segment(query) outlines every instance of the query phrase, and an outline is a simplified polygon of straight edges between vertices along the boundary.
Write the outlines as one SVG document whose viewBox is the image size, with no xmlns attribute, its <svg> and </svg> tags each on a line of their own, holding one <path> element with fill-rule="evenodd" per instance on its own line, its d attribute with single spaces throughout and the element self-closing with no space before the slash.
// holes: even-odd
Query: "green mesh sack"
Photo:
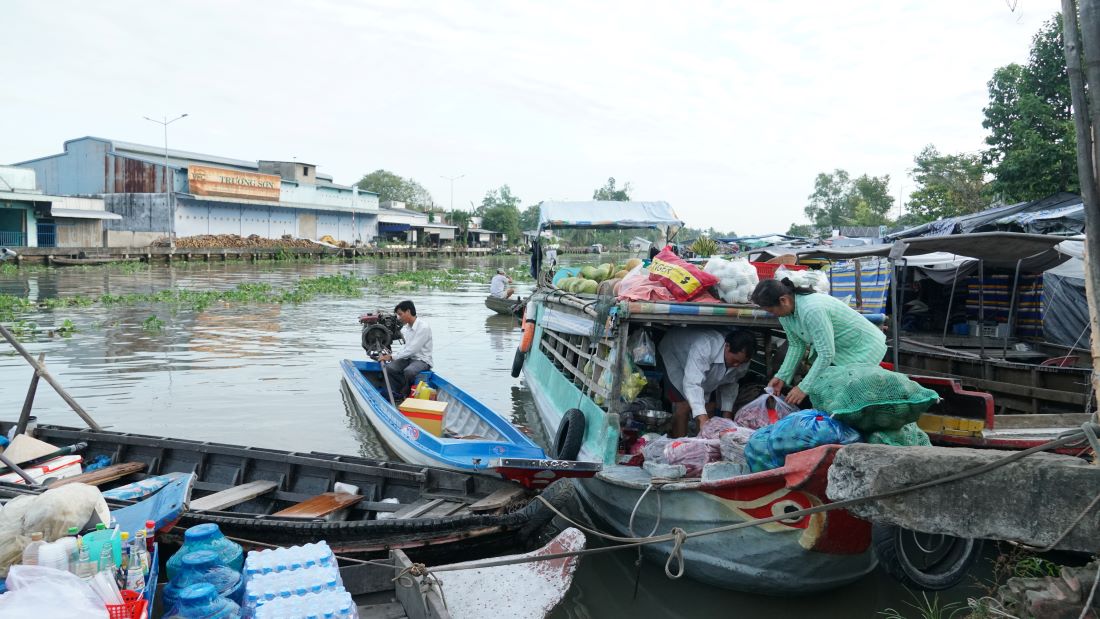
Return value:
<svg viewBox="0 0 1100 619">
<path fill-rule="evenodd" d="M 884 369 L 877 365 L 853 365 L 849 366 L 833 366 L 825 369 L 806 392 L 817 409 L 825 411 L 838 420 L 865 433 L 869 433 L 881 430 L 897 430 L 906 424 L 914 422 L 940 398 L 936 392 L 921 386 L 902 374 Z"/>
<path fill-rule="evenodd" d="M 877 444 L 893 446 L 931 446 L 930 440 L 927 434 L 914 423 L 909 423 L 896 430 L 886 430 L 874 432 L 870 434 L 866 437 L 866 442 L 870 444 Z"/>
</svg>

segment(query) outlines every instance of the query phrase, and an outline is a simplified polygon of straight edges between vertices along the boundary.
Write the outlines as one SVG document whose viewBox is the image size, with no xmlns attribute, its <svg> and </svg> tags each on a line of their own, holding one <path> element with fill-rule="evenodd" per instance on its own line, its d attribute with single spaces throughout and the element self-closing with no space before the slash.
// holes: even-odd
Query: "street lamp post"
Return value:
<svg viewBox="0 0 1100 619">
<path fill-rule="evenodd" d="M 171 120 L 165 115 L 162 121 L 147 117 L 142 117 L 147 120 L 162 125 L 164 133 L 164 168 L 165 166 L 164 180 L 166 199 L 169 210 L 169 227 L 168 232 L 169 236 L 170 248 L 175 249 L 175 234 L 174 205 L 172 199 L 172 189 L 168 179 L 169 171 L 168 140 L 168 125 L 172 123 L 188 116 L 189 115 L 185 113 Z"/>
<path fill-rule="evenodd" d="M 453 211 L 453 193 L 454 181 L 462 178 L 466 175 L 462 174 L 454 177 L 442 176 L 440 177 L 450 181 L 450 210 Z"/>
</svg>

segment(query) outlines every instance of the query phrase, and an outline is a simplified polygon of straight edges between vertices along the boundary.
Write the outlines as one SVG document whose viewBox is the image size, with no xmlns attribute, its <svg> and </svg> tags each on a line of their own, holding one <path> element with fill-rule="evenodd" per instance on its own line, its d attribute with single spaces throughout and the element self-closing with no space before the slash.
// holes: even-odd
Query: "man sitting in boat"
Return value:
<svg viewBox="0 0 1100 619">
<path fill-rule="evenodd" d="M 717 330 L 696 328 L 675 328 L 669 330 L 661 340 L 658 349 L 664 370 L 666 396 L 673 404 L 673 416 L 670 437 L 682 437 L 687 434 L 689 414 L 696 419 L 699 429 L 703 427 L 716 408 L 724 416 L 732 418 L 734 405 L 739 391 L 739 381 L 747 374 L 750 361 L 756 350 L 756 339 L 749 331 L 735 331 L 725 334 Z M 710 401 L 714 396 L 718 402 Z"/>
<path fill-rule="evenodd" d="M 403 398 L 407 396 L 411 385 L 419 373 L 429 370 L 432 366 L 432 334 L 430 326 L 422 319 L 418 319 L 415 306 L 411 300 L 404 300 L 395 306 L 395 314 L 402 325 L 401 330 L 404 346 L 397 354 L 383 354 L 378 360 L 386 363 L 384 370 L 388 377 L 394 398 Z"/>
<path fill-rule="evenodd" d="M 496 273 L 491 280 L 490 289 L 490 295 L 497 298 L 504 299 L 510 298 L 514 292 L 514 288 L 508 286 L 513 280 L 508 276 L 504 268 L 498 268 Z"/>
</svg>

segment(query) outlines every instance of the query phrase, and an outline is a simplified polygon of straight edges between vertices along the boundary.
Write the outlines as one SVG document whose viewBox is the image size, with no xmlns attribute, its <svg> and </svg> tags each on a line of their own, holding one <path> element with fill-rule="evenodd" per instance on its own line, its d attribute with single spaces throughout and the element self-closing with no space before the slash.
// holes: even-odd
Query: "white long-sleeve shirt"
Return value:
<svg viewBox="0 0 1100 619">
<path fill-rule="evenodd" d="M 725 335 L 716 330 L 691 328 L 676 328 L 668 331 L 662 339 L 658 348 L 669 380 L 680 392 L 690 406 L 693 417 L 706 414 L 706 397 L 717 389 L 720 411 L 731 411 L 738 395 L 740 381 L 748 372 L 749 364 L 745 363 L 737 367 L 727 368 L 724 360 Z"/>
<path fill-rule="evenodd" d="M 433 365 L 432 358 L 432 334 L 430 326 L 421 318 L 417 318 L 412 324 L 402 326 L 401 331 L 404 341 L 404 346 L 399 352 L 393 355 L 394 359 L 410 358 L 422 361 L 431 367 Z"/>
<path fill-rule="evenodd" d="M 511 280 L 505 275 L 499 274 L 495 274 L 491 280 L 490 291 L 490 295 L 499 298 L 503 296 L 508 284 Z"/>
</svg>

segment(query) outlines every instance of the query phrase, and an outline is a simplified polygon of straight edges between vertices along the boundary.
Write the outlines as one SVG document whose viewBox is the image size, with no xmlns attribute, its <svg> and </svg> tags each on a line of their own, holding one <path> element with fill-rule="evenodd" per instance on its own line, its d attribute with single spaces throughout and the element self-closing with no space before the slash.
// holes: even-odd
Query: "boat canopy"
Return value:
<svg viewBox="0 0 1100 619">
<path fill-rule="evenodd" d="M 584 228 L 625 229 L 648 228 L 667 229 L 667 234 L 682 227 L 683 223 L 666 201 L 583 201 L 581 202 L 544 202 L 540 205 L 539 222 L 539 230 L 571 228 Z"/>
<path fill-rule="evenodd" d="M 916 266 L 919 256 L 939 254 L 930 261 L 942 264 L 946 262 L 944 254 L 949 254 L 963 259 L 982 260 L 989 267 L 1015 269 L 1018 265 L 1023 272 L 1041 272 L 1061 264 L 1071 257 L 1057 247 L 1068 238 L 1059 236 L 1005 232 L 980 233 L 910 238 L 893 244 L 880 244 L 852 247 L 768 247 L 762 249 L 761 259 L 787 254 L 794 254 L 800 258 L 820 258 L 838 260 L 877 256 L 881 257 L 894 256 L 905 256 L 910 266 Z"/>
</svg>

